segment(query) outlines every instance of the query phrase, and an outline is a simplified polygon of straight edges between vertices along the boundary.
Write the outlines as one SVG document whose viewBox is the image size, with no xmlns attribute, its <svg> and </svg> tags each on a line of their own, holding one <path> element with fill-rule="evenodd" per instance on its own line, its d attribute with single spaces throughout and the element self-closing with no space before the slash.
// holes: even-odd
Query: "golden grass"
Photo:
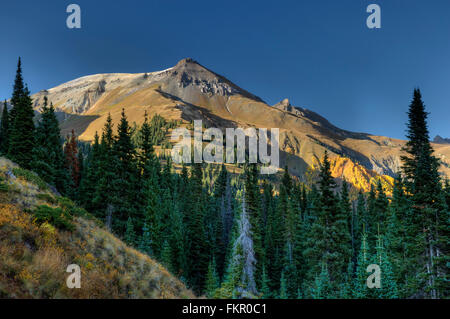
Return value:
<svg viewBox="0 0 450 319">
<path fill-rule="evenodd" d="M 14 190 L 0 196 L 0 298 L 168 298 L 194 298 L 193 293 L 163 267 L 147 256 L 129 247 L 102 227 L 94 220 L 87 220 L 80 217 L 74 217 L 75 231 L 60 231 L 48 223 L 37 224 L 32 215 L 26 212 L 25 208 L 33 208 L 51 199 L 51 195 L 40 190 L 29 182 L 17 179 L 7 179 L 7 182 Z M 66 271 L 68 264 L 78 264 L 81 268 L 81 289 L 68 289 L 65 281 L 69 275 Z M 4 158 L 0 158 L 0 175 L 10 170 L 16 165 Z M 37 196 L 38 194 L 47 194 L 50 196 Z"/>
</svg>

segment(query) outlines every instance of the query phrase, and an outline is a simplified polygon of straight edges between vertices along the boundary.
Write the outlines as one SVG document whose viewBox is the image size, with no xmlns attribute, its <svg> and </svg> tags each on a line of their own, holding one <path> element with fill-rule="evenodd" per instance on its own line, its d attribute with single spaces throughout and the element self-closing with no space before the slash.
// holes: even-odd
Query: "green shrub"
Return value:
<svg viewBox="0 0 450 319">
<path fill-rule="evenodd" d="M 8 192 L 9 190 L 9 186 L 7 184 L 0 182 L 0 192 Z"/>
<path fill-rule="evenodd" d="M 31 171 L 17 167 L 12 169 L 13 174 L 17 177 L 25 180 L 36 185 L 42 190 L 46 190 L 48 189 L 48 185 L 35 173 Z"/>
<path fill-rule="evenodd" d="M 74 226 L 72 222 L 72 216 L 61 208 L 53 208 L 46 205 L 41 205 L 36 208 L 33 212 L 37 222 L 41 224 L 47 222 L 60 229 L 73 230 Z"/>
<path fill-rule="evenodd" d="M 36 198 L 40 200 L 46 201 L 48 203 L 52 204 L 56 204 L 57 202 L 57 201 L 54 197 L 47 193 L 40 193 L 36 195 Z"/>
<path fill-rule="evenodd" d="M 58 205 L 62 208 L 68 213 L 72 216 L 85 217 L 83 218 L 90 219 L 94 219 L 96 218 L 84 209 L 76 205 L 73 201 L 66 197 L 60 196 L 59 195 L 56 199 Z"/>
</svg>

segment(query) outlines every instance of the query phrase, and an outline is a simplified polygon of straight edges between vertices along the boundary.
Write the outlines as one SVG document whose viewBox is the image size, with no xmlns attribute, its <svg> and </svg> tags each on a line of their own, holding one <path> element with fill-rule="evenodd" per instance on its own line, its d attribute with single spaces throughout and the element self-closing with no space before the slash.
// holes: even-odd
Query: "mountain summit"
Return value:
<svg viewBox="0 0 450 319">
<path fill-rule="evenodd" d="M 232 127 L 280 128 L 280 158 L 282 167 L 287 164 L 291 173 L 303 178 L 308 170 L 318 166 L 325 150 L 329 152 L 333 162 L 333 176 L 343 178 L 366 191 L 379 177 L 388 184 L 392 183 L 392 177 L 401 169 L 400 154 L 405 141 L 363 133 L 357 133 L 340 129 L 318 114 L 306 108 L 293 106 L 287 98 L 271 107 L 265 103 L 262 99 L 238 86 L 226 78 L 212 71 L 189 57 L 178 62 L 175 66 L 161 71 L 133 74 L 116 73 L 91 75 L 79 78 L 33 95 L 35 109 L 39 111 L 45 95 L 61 114 L 61 127 L 64 133 L 74 129 L 82 140 L 92 140 L 96 131 L 101 132 L 108 113 L 112 116 L 114 123 L 118 123 L 122 108 L 125 108 L 129 121 L 142 124 L 145 111 L 150 115 L 158 114 L 167 119 L 181 120 L 185 123 L 199 119 L 203 120 L 204 125 L 222 128 Z M 450 177 L 450 145 L 442 144 L 433 144 L 436 152 L 443 162 L 442 173 Z"/>
</svg>

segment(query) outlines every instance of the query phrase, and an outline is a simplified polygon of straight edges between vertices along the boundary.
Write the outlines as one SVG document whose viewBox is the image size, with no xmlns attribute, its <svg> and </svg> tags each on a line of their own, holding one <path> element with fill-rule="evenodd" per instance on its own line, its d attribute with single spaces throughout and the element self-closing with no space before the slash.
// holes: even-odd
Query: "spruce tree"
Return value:
<svg viewBox="0 0 450 319">
<path fill-rule="evenodd" d="M 280 280 L 280 288 L 279 299 L 288 299 L 289 297 L 288 293 L 287 280 L 285 274 L 285 273 L 283 270 Z"/>
<path fill-rule="evenodd" d="M 101 141 L 99 146 L 98 159 L 96 159 L 96 171 L 94 176 L 98 178 L 96 182 L 92 204 L 95 209 L 95 215 L 99 218 L 105 220 L 107 227 L 122 236 L 124 232 L 123 228 L 124 222 L 118 212 L 118 207 L 120 199 L 116 196 L 121 191 L 116 182 L 117 176 L 118 160 L 113 150 L 113 146 L 115 141 L 115 137 L 113 133 L 113 125 L 111 117 L 109 113 L 107 119 L 104 125 Z"/>
<path fill-rule="evenodd" d="M 166 240 L 165 240 L 162 246 L 161 257 L 160 259 L 163 266 L 171 272 L 173 271 L 172 262 L 172 253 L 170 245 L 168 241 Z"/>
<path fill-rule="evenodd" d="M 19 56 L 16 74 L 13 88 L 13 92 L 12 96 L 11 101 L 12 108 L 9 115 L 10 117 L 10 135 L 13 128 L 12 126 L 15 120 L 15 116 L 17 112 L 17 108 L 15 107 L 18 107 L 22 99 L 25 95 L 25 87 L 22 75 L 21 59 Z"/>
<path fill-rule="evenodd" d="M 0 155 L 6 155 L 8 151 L 9 147 L 9 124 L 10 120 L 6 101 L 5 100 L 3 107 L 1 120 L 0 131 Z"/>
<path fill-rule="evenodd" d="M 409 258 L 406 253 L 410 250 L 409 245 L 414 243 L 405 240 L 407 237 L 407 216 L 409 216 L 411 208 L 411 204 L 409 198 L 405 193 L 404 186 L 401 176 L 397 176 L 394 182 L 393 194 L 391 203 L 389 206 L 386 233 L 384 240 L 386 249 L 389 253 L 392 265 L 394 277 L 399 289 L 399 297 L 404 298 L 408 298 L 407 289 L 407 274 L 413 271 L 413 269 L 417 266 L 409 262 Z"/>
<path fill-rule="evenodd" d="M 115 173 L 115 186 L 117 193 L 114 194 L 115 198 L 115 205 L 117 217 L 116 221 L 117 229 L 120 232 L 121 227 L 120 222 L 126 220 L 130 215 L 135 221 L 135 225 L 137 229 L 141 229 L 144 216 L 137 206 L 138 182 L 138 174 L 136 162 L 136 151 L 131 139 L 131 130 L 124 109 L 122 109 L 121 118 L 117 130 L 117 137 L 114 141 L 112 148 L 113 153 L 117 164 L 114 168 L 113 172 Z"/>
<path fill-rule="evenodd" d="M 101 150 L 98 133 L 96 132 L 94 136 L 94 142 L 90 148 L 85 162 L 85 173 L 80 185 L 78 201 L 84 208 L 98 217 L 103 217 L 103 211 L 101 214 L 98 205 L 94 204 L 94 198 L 99 181 L 100 177 Z"/>
<path fill-rule="evenodd" d="M 310 281 L 317 276 L 325 264 L 331 281 L 331 285 L 337 290 L 339 286 L 344 280 L 345 274 L 351 255 L 351 239 L 347 222 L 347 216 L 339 206 L 339 202 L 332 189 L 337 185 L 331 175 L 330 163 L 326 152 L 321 169 L 319 182 L 320 190 L 318 213 L 310 231 L 307 242 L 307 247 L 304 252 L 307 261 L 310 267 L 308 277 Z"/>
<path fill-rule="evenodd" d="M 263 265 L 262 283 L 261 288 L 261 297 L 264 299 L 269 299 L 273 297 L 270 288 L 270 280 L 267 274 L 265 265 L 264 267 Z"/>
<path fill-rule="evenodd" d="M 124 240 L 128 245 L 133 246 L 136 244 L 136 233 L 135 233 L 133 221 L 131 217 L 129 217 L 126 223 L 126 229 L 125 233 Z"/>
<path fill-rule="evenodd" d="M 427 122 L 428 114 L 425 109 L 420 90 L 415 88 L 413 99 L 410 105 L 408 113 L 407 137 L 408 141 L 404 149 L 406 155 L 402 157 L 403 164 L 402 168 L 405 179 L 405 185 L 408 193 L 411 197 L 412 203 L 412 210 L 406 219 L 408 226 L 405 240 L 409 242 L 408 249 L 408 255 L 412 257 L 411 263 L 416 265 L 415 270 L 408 274 L 411 290 L 417 297 L 438 298 L 448 296 L 448 286 L 449 238 L 448 232 L 450 217 L 443 193 L 442 186 L 438 170 L 440 165 L 439 160 L 434 156 L 429 137 Z"/>
<path fill-rule="evenodd" d="M 19 59 L 14 87 L 13 96 L 11 100 L 13 107 L 10 114 L 11 121 L 10 124 L 8 157 L 15 162 L 24 168 L 30 169 L 32 165 L 33 153 L 33 148 L 35 144 L 35 128 L 33 120 L 34 116 L 34 111 L 32 105 L 32 100 L 28 89 L 24 86 L 22 77 L 21 62 L 20 57 Z"/>
<path fill-rule="evenodd" d="M 361 240 L 361 245 L 357 261 L 355 280 L 354 282 L 352 294 L 354 298 L 363 299 L 371 297 L 371 293 L 367 285 L 367 279 L 368 275 L 366 271 L 372 260 L 372 256 L 370 252 L 367 233 L 365 231 L 365 226 L 363 229 Z"/>
<path fill-rule="evenodd" d="M 147 222 L 145 222 L 142 231 L 142 235 L 139 241 L 138 248 L 141 251 L 150 256 L 153 256 L 152 247 L 152 239 L 150 231 L 150 229 Z"/>
<path fill-rule="evenodd" d="M 255 251 L 256 268 L 254 276 L 257 286 L 260 286 L 262 275 L 262 266 L 264 262 L 263 240 L 261 231 L 263 227 L 263 224 L 261 216 L 261 207 L 260 190 L 258 182 L 258 164 L 248 164 L 245 169 L 245 199 L 248 209 L 249 220 L 252 228 L 253 237 L 253 243 Z"/>
<path fill-rule="evenodd" d="M 219 288 L 219 279 L 216 270 L 216 264 L 214 259 L 209 263 L 208 270 L 208 271 L 206 275 L 205 286 L 205 295 L 209 298 L 213 298 L 216 290 L 217 289 Z"/>
<path fill-rule="evenodd" d="M 204 276 L 207 270 L 209 259 L 209 244 L 206 239 L 205 226 L 205 195 L 202 182 L 202 164 L 196 162 L 193 166 L 189 189 L 191 192 L 187 215 L 188 213 L 186 226 L 188 239 L 187 242 L 189 281 L 193 289 L 198 293 L 203 292 L 204 282 Z"/>
<path fill-rule="evenodd" d="M 330 278 L 326 263 L 322 263 L 321 268 L 320 274 L 315 278 L 313 287 L 312 287 L 311 291 L 311 295 L 313 299 L 331 299 L 335 297 L 330 281 Z"/>
<path fill-rule="evenodd" d="M 383 299 L 390 299 L 399 298 L 398 288 L 393 271 L 393 268 L 383 243 L 383 237 L 379 233 L 377 237 L 376 254 L 376 258 L 375 262 L 380 266 L 381 274 L 381 287 L 374 291 L 377 297 Z"/>
</svg>

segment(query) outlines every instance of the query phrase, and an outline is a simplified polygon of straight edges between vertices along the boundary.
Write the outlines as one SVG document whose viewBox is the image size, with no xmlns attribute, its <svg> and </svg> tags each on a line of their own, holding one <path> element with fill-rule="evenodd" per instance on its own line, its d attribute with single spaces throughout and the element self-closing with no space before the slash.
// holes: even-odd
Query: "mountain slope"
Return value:
<svg viewBox="0 0 450 319">
<path fill-rule="evenodd" d="M 195 296 L 177 279 L 169 274 L 167 270 L 147 256 L 127 246 L 101 226 L 98 222 L 73 204 L 70 200 L 57 196 L 33 173 L 23 170 L 5 158 L 0 158 L 0 298 L 191 298 Z M 36 213 L 42 207 L 50 210 L 72 212 L 74 219 L 63 223 L 49 222 L 42 222 L 42 216 Z M 66 280 L 69 275 L 66 271 L 69 264 L 78 264 L 81 268 L 81 289 L 67 289 Z M 71 229 L 61 228 L 62 224 Z"/>
<path fill-rule="evenodd" d="M 392 177 L 400 168 L 400 156 L 404 141 L 381 136 L 346 131 L 336 127 L 316 113 L 304 108 L 292 106 L 287 99 L 273 106 L 268 105 L 260 98 L 244 90 L 223 77 L 207 69 L 191 59 L 184 59 L 171 68 L 158 72 L 134 74 L 100 74 L 83 77 L 33 95 L 35 109 L 38 110 L 45 95 L 62 114 L 61 127 L 64 133 L 74 128 L 82 140 L 92 140 L 96 131 L 100 132 L 109 111 L 114 122 L 118 123 L 121 109 L 125 108 L 130 122 L 142 123 L 145 110 L 151 115 L 158 113 L 168 119 L 183 119 L 186 123 L 196 119 L 202 119 L 206 127 L 233 127 L 280 128 L 281 166 L 288 164 L 291 173 L 302 178 L 309 169 L 317 166 L 326 149 L 330 152 L 331 158 L 338 159 L 340 169 L 334 169 L 335 177 L 347 179 L 366 190 L 374 182 L 373 177 L 379 175 L 388 183 L 392 183 Z M 450 177 L 450 145 L 434 144 L 436 152 L 443 162 L 442 173 Z"/>
</svg>

